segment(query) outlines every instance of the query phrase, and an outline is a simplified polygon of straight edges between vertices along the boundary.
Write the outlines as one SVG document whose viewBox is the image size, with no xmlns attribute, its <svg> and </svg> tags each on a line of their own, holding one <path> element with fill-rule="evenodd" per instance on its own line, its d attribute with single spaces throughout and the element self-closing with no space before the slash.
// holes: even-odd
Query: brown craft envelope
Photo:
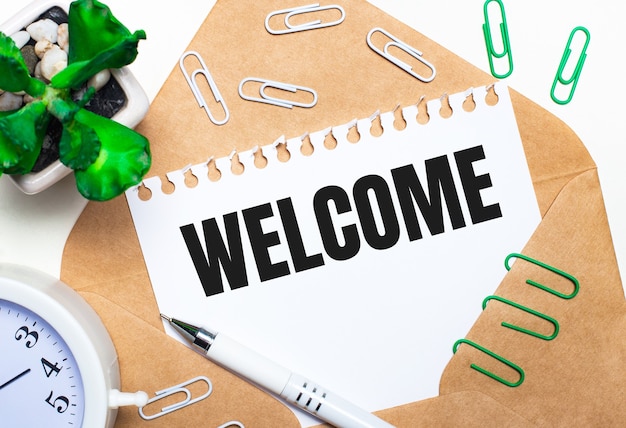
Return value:
<svg viewBox="0 0 626 428">
<path fill-rule="evenodd" d="M 463 344 L 443 374 L 439 397 L 378 412 L 384 418 L 399 426 L 480 426 L 577 425 L 584 421 L 611 423 L 623 419 L 624 343 L 619 334 L 624 329 L 624 298 L 594 163 L 579 139 L 565 124 L 513 90 L 511 96 L 543 220 L 523 252 L 577 276 L 581 283 L 580 294 L 568 302 L 524 283 L 527 278 L 553 283 L 554 278 L 532 264 L 519 260 L 495 292 L 560 320 L 561 331 L 555 340 L 547 342 L 501 327 L 503 320 L 531 326 L 537 321 L 500 302 L 491 302 L 466 337 L 523 366 L 527 380 L 517 388 L 507 387 L 468 367 L 471 362 L 490 368 L 490 358 Z M 283 1 L 219 0 L 188 48 L 201 54 L 232 115 L 225 126 L 215 126 L 198 106 L 179 68 L 176 64 L 143 123 L 137 128 L 151 140 L 153 166 L 150 175 L 164 176 L 168 172 L 259 145 L 268 145 L 284 134 L 288 139 L 402 106 L 493 83 L 494 78 L 362 0 L 337 1 L 346 11 L 346 20 L 339 26 L 278 36 L 267 33 L 262 23 L 269 12 L 287 7 Z M 190 351 L 165 335 L 126 200 L 121 197 L 107 203 L 89 203 L 69 238 L 64 253 L 61 276 L 93 305 L 109 329 L 119 354 L 123 390 L 153 392 L 200 375 L 207 375 L 214 383 L 214 393 L 204 401 L 150 422 L 143 422 L 132 408 L 121 408 L 116 426 L 218 426 L 234 418 L 249 426 L 299 426 L 293 414 L 278 401 Z M 236 92 L 240 81 L 247 77 L 260 77 L 314 88 L 319 94 L 318 104 L 312 109 L 288 109 L 242 100 Z M 364 38 L 373 27 L 381 27 L 423 53 L 425 59 L 436 66 L 438 77 L 426 85 L 369 50 Z M 492 371 L 515 377 L 498 364 Z M 217 117 L 221 108 L 212 101 L 209 106 Z M 164 179 L 163 190 L 171 193 L 173 185 Z M 198 66 L 189 60 L 189 73 Z M 416 69 L 420 74 L 429 75 L 428 69 Z M 305 22 L 310 16 L 294 17 Z"/>
</svg>

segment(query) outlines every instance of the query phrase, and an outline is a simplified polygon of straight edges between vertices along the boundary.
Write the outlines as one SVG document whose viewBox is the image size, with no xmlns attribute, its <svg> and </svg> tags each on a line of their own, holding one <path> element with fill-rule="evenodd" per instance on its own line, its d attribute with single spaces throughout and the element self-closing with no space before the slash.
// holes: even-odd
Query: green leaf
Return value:
<svg viewBox="0 0 626 428">
<path fill-rule="evenodd" d="M 28 70 L 21 53 L 15 44 L 12 38 L 0 32 L 0 88 L 6 91 L 13 92 L 19 92 L 28 88 L 31 80 Z"/>
<path fill-rule="evenodd" d="M 14 144 L 8 136 L 0 129 L 0 169 L 4 170 L 5 169 L 12 167 L 18 163 L 20 159 L 23 149 L 19 146 Z M 12 114 L 15 112 L 0 112 L 0 124 L 4 119 L 4 118 L 10 114 Z"/>
<path fill-rule="evenodd" d="M 102 201 L 111 199 L 121 194 L 129 188 L 141 182 L 151 165 L 151 158 L 148 140 L 140 134 L 114 121 L 97 115 L 82 108 L 75 116 L 76 121 L 94 130 L 101 143 L 101 147 L 98 157 L 87 169 L 75 171 L 75 175 L 78 189 L 81 194 L 88 199 Z"/>
<path fill-rule="evenodd" d="M 70 7 L 68 25 L 70 30 L 70 51 L 68 57 L 68 63 L 84 61 L 92 58 L 101 52 L 109 49 L 131 35 L 130 31 L 114 16 L 106 5 L 96 0 L 79 0 L 72 3 Z"/>
<path fill-rule="evenodd" d="M 53 77 L 51 84 L 58 88 L 78 87 L 99 71 L 109 68 L 120 68 L 133 62 L 138 54 L 137 47 L 139 41 L 146 38 L 145 32 L 141 30 L 132 33 L 114 17 L 108 7 L 96 0 L 79 0 L 71 3 L 68 22 L 69 30 L 69 44 L 68 67 Z"/>
<path fill-rule="evenodd" d="M 83 170 L 88 168 L 98 157 L 101 145 L 100 141 L 95 131 L 91 128 L 76 121 L 73 121 L 64 125 L 61 139 L 59 145 L 59 154 L 61 162 L 68 167 L 75 170 Z"/>
<path fill-rule="evenodd" d="M 20 110 L 0 116 L 0 168 L 7 173 L 27 173 L 32 169 L 40 152 L 50 116 L 46 112 L 45 103 L 38 101 L 26 105 Z"/>
</svg>

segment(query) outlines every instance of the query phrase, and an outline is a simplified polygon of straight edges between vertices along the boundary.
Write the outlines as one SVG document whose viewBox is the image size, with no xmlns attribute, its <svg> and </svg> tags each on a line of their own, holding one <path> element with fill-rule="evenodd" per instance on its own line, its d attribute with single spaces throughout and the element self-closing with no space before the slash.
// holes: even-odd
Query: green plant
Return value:
<svg viewBox="0 0 626 428">
<path fill-rule="evenodd" d="M 143 29 L 132 33 L 114 17 L 108 7 L 96 0 L 75 0 L 70 6 L 68 17 L 69 41 L 68 66 L 54 76 L 48 84 L 31 76 L 20 51 L 10 37 L 0 33 L 0 89 L 11 92 L 23 91 L 35 99 L 16 111 L 0 112 L 0 174 L 24 174 L 30 172 L 40 152 L 48 124 L 52 116 L 58 119 L 63 127 L 59 148 L 61 163 L 74 170 L 78 190 L 85 198 L 93 200 L 106 200 L 116 197 L 130 187 L 139 183 L 150 167 L 151 159 L 148 140 L 140 134 L 114 121 L 86 110 L 84 106 L 96 91 L 90 87 L 79 101 L 74 101 L 71 94 L 97 73 L 105 69 L 120 68 L 135 61 L 139 41 L 146 38 Z"/>
</svg>

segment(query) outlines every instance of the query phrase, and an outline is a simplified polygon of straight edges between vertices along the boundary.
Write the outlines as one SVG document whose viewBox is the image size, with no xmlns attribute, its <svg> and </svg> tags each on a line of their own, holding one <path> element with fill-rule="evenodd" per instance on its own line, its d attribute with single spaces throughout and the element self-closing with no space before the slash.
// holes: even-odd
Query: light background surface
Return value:
<svg viewBox="0 0 626 428">
<path fill-rule="evenodd" d="M 626 3 L 610 0 L 600 4 L 581 0 L 529 0 L 524 2 L 505 1 L 506 12 L 514 61 L 514 73 L 505 80 L 512 87 L 550 111 L 570 126 L 584 142 L 598 166 L 608 215 L 620 268 L 626 267 L 626 201 L 623 195 L 626 170 L 622 165 L 626 154 L 625 86 L 621 81 L 623 58 L 620 50 L 626 40 L 626 36 L 621 30 L 626 13 Z M 15 262 L 38 268 L 56 276 L 60 274 L 62 252 L 68 235 L 86 203 L 75 190 L 73 179 L 71 175 L 59 184 L 40 195 L 28 196 L 21 194 L 6 177 L 0 178 L 0 262 Z M 115 15 L 132 30 L 141 28 L 147 31 L 148 40 L 141 42 L 139 58 L 130 66 L 152 101 L 215 1 L 189 0 L 174 2 L 159 0 L 106 0 Z M 481 26 L 483 22 L 483 0 L 369 0 L 373 4 L 419 31 L 485 71 L 489 71 Z M 591 34 L 588 56 L 573 101 L 565 106 L 558 105 L 549 98 L 550 88 L 571 30 L 578 25 L 586 26 Z M 30 2 L 24 1 L 3 2 L 0 11 L 0 22 L 4 21 Z M 285 7 L 294 6 L 286 1 Z"/>
</svg>

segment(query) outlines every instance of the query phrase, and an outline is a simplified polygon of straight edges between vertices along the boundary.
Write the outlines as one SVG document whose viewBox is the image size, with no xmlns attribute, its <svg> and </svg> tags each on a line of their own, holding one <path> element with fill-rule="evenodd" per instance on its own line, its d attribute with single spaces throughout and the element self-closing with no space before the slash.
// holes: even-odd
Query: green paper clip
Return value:
<svg viewBox="0 0 626 428">
<path fill-rule="evenodd" d="M 512 253 L 507 256 L 504 263 L 507 271 L 511 269 L 509 265 L 509 260 L 512 258 L 520 258 L 562 276 L 571 281 L 574 286 L 574 291 L 569 294 L 565 294 L 550 288 L 546 286 L 529 279 L 525 281 L 528 284 L 534 286 L 548 292 L 564 299 L 570 299 L 576 296 L 579 290 L 579 281 L 573 276 L 565 272 L 527 256 L 522 254 Z"/>
<path fill-rule="evenodd" d="M 533 336 L 545 340 L 552 340 L 558 335 L 559 329 L 559 324 L 557 320 L 553 318 L 517 303 L 498 296 L 492 295 L 484 299 L 483 304 L 483 310 L 485 309 L 489 300 L 497 300 L 514 307 L 541 318 L 553 324 L 554 330 L 551 335 L 545 335 L 511 324 L 506 322 L 502 322 L 501 325 L 508 328 Z"/>
<path fill-rule="evenodd" d="M 579 26 L 572 30 L 567 43 L 553 83 L 550 94 L 553 101 L 558 104 L 564 105 L 570 102 L 573 97 L 586 57 L 586 51 L 590 41 L 590 33 L 585 27 Z M 570 78 L 567 79 L 562 76 L 572 51 L 570 47 L 574 37 L 578 31 L 582 31 L 585 35 L 585 42 L 582 49 L 574 70 Z M 555 92 L 556 88 L 559 83 L 565 86 L 571 85 L 569 96 L 564 100 L 557 98 Z"/>
<path fill-rule="evenodd" d="M 470 367 L 492 378 L 509 387 L 517 387 L 523 383 L 525 376 L 523 369 L 515 364 L 487 349 L 467 339 L 460 339 L 453 345 L 453 353 L 456 353 L 458 347 L 461 343 L 465 343 L 481 351 L 494 358 L 518 372 L 519 378 L 516 382 L 511 382 L 477 365 L 472 363 Z"/>
<path fill-rule="evenodd" d="M 513 62 L 506 18 L 504 6 L 501 0 L 487 0 L 484 4 L 484 12 L 485 22 L 483 25 L 483 30 L 486 46 L 491 73 L 494 77 L 502 79 L 507 77 L 513 72 Z M 501 21 L 500 28 L 503 47 L 502 53 L 496 52 L 494 45 L 490 27 L 490 23 L 488 9 L 489 4 L 493 1 L 497 2 L 499 6 L 501 14 Z M 508 60 L 508 71 L 503 74 L 500 74 L 495 71 L 494 59 L 501 59 L 506 56 Z"/>
</svg>

